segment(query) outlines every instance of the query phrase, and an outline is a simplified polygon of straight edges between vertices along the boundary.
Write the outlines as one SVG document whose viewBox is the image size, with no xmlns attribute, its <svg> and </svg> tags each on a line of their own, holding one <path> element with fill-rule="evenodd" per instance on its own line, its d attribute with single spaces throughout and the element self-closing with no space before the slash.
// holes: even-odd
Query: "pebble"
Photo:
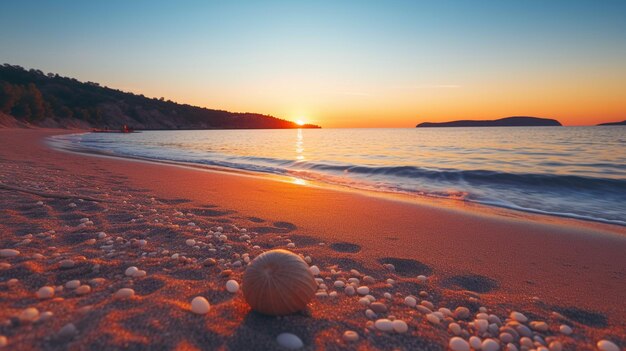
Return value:
<svg viewBox="0 0 626 351">
<path fill-rule="evenodd" d="M 552 341 L 549 345 L 549 350 L 552 351 L 562 351 L 562 343 L 558 341 Z"/>
<path fill-rule="evenodd" d="M 73 260 L 69 259 L 64 259 L 66 260 L 61 260 L 59 263 L 60 268 L 62 268 L 66 269 L 71 268 L 75 266 L 75 262 Z"/>
<path fill-rule="evenodd" d="M 49 286 L 44 286 L 38 290 L 36 294 L 37 298 L 41 299 L 45 299 L 52 298 L 54 295 L 54 288 Z"/>
<path fill-rule="evenodd" d="M 528 318 L 523 314 L 519 312 L 514 311 L 510 313 L 510 318 L 518 322 L 522 323 L 526 323 L 528 320 Z"/>
<path fill-rule="evenodd" d="M 320 274 L 320 269 L 316 266 L 314 265 L 309 268 L 311 273 L 316 276 Z"/>
<path fill-rule="evenodd" d="M 57 335 L 62 338 L 70 338 L 76 335 L 77 334 L 77 330 L 74 324 L 70 323 L 68 323 L 60 329 Z"/>
<path fill-rule="evenodd" d="M 36 320 L 39 316 L 39 310 L 33 307 L 29 307 L 22 311 L 18 316 L 19 320 L 24 321 L 28 321 L 32 322 Z"/>
<path fill-rule="evenodd" d="M 434 324 L 439 324 L 440 322 L 440 318 L 436 315 L 434 313 L 430 313 L 426 315 L 427 320 L 431 323 Z"/>
<path fill-rule="evenodd" d="M 620 351 L 619 347 L 614 343 L 608 340 L 600 340 L 597 344 L 597 348 L 601 351 Z"/>
<path fill-rule="evenodd" d="M 449 341 L 449 348 L 454 351 L 470 351 L 470 346 L 468 342 L 461 338 L 454 336 L 456 337 L 452 337 Z"/>
<path fill-rule="evenodd" d="M 226 283 L 226 288 L 228 292 L 232 293 L 236 293 L 239 289 L 240 287 L 238 282 L 234 280 L 228 280 Z"/>
<path fill-rule="evenodd" d="M 0 249 L 0 257 L 14 257 L 19 255 L 20 253 L 20 251 L 12 249 Z"/>
<path fill-rule="evenodd" d="M 469 343 L 472 348 L 476 350 L 478 350 L 480 349 L 482 344 L 482 340 L 479 337 L 475 336 L 471 336 L 469 339 Z"/>
<path fill-rule="evenodd" d="M 534 321 L 530 323 L 530 325 L 531 329 L 544 332 L 548 330 L 548 324 L 542 321 Z"/>
<path fill-rule="evenodd" d="M 193 313 L 200 314 L 204 314 L 208 313 L 210 309 L 210 305 L 207 299 L 201 296 L 196 296 L 191 302 L 191 310 Z"/>
<path fill-rule="evenodd" d="M 342 288 L 345 287 L 345 282 L 340 280 L 338 280 L 334 282 L 334 287 L 338 288 Z"/>
<path fill-rule="evenodd" d="M 388 319 L 380 319 L 376 320 L 374 325 L 376 329 L 380 330 L 381 331 L 389 332 L 394 330 L 393 322 Z"/>
<path fill-rule="evenodd" d="M 357 293 L 361 295 L 365 295 L 369 294 L 370 288 L 366 286 L 361 286 L 356 289 Z"/>
<path fill-rule="evenodd" d="M 386 305 L 382 303 L 378 302 L 374 302 L 369 305 L 369 308 L 375 312 L 376 313 L 386 313 L 387 311 L 388 310 Z"/>
<path fill-rule="evenodd" d="M 8 344 L 8 340 L 6 336 L 0 335 L 0 348 L 4 347 Z"/>
<path fill-rule="evenodd" d="M 500 344 L 492 339 L 486 339 L 482 342 L 481 346 L 481 350 L 484 351 L 498 351 L 500 348 Z"/>
<path fill-rule="evenodd" d="M 84 295 L 90 293 L 91 291 L 91 287 L 88 285 L 82 285 L 75 290 L 76 294 L 80 295 Z"/>
<path fill-rule="evenodd" d="M 455 335 L 457 335 L 461 334 L 462 330 L 462 329 L 459 324 L 455 323 L 450 323 L 448 326 L 449 330 Z"/>
<path fill-rule="evenodd" d="M 560 326 L 559 329 L 560 332 L 565 335 L 570 335 L 573 331 L 571 327 L 567 325 L 564 324 Z"/>
<path fill-rule="evenodd" d="M 343 340 L 347 342 L 354 342 L 358 340 L 359 338 L 359 337 L 358 333 L 354 331 L 348 330 L 343 333 Z"/>
<path fill-rule="evenodd" d="M 344 292 L 349 296 L 353 296 L 355 293 L 355 288 L 352 286 L 350 285 L 345 287 Z"/>
<path fill-rule="evenodd" d="M 468 319 L 470 316 L 470 312 L 468 308 L 464 307 L 457 307 L 454 312 L 454 318 L 459 319 Z"/>
<path fill-rule="evenodd" d="M 120 298 L 131 298 L 134 296 L 135 292 L 133 289 L 129 288 L 121 288 L 115 293 L 115 297 Z"/>
<path fill-rule="evenodd" d="M 404 300 L 404 304 L 410 307 L 415 307 L 417 303 L 417 301 L 415 297 L 411 296 L 406 296 Z"/>
<path fill-rule="evenodd" d="M 394 331 L 398 333 L 405 333 L 408 331 L 408 327 L 407 323 L 402 320 L 394 320 L 392 323 Z"/>
<path fill-rule="evenodd" d="M 277 342 L 280 346 L 290 350 L 294 350 L 302 348 L 304 345 L 301 339 L 297 336 L 293 334 L 289 333 L 282 333 L 277 336 L 276 340 Z"/>
<path fill-rule="evenodd" d="M 192 246 L 196 245 L 196 240 L 192 239 L 187 239 L 185 243 L 187 244 L 185 245 Z"/>
<path fill-rule="evenodd" d="M 72 281 L 68 281 L 65 285 L 66 288 L 70 289 L 74 289 L 78 288 L 81 284 L 80 280 L 70 280 Z"/>
</svg>

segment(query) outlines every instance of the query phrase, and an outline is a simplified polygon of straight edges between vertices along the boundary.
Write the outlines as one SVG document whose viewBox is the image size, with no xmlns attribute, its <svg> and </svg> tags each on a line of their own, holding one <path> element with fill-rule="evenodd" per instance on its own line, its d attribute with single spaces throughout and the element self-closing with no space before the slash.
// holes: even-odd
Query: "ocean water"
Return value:
<svg viewBox="0 0 626 351">
<path fill-rule="evenodd" d="M 472 202 L 520 210 L 626 225 L 626 127 L 505 127 L 497 128 L 359 129 L 230 130 L 180 131 L 151 131 L 132 134 L 93 133 L 56 136 L 49 141 L 56 147 L 78 151 L 92 150 L 127 157 L 137 157 L 223 167 L 288 176 L 301 185 L 310 180 L 347 187 Z"/>
</svg>

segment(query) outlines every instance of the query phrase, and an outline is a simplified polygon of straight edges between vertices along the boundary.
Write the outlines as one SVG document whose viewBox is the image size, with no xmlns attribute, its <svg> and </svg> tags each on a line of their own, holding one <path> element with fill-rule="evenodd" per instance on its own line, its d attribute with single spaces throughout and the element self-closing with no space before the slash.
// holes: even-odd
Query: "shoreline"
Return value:
<svg viewBox="0 0 626 351">
<path fill-rule="evenodd" d="M 45 214 L 37 203 L 38 196 L 0 189 L 3 196 L 0 248 L 17 248 L 24 254 L 41 253 L 57 265 L 58 261 L 46 242 L 19 245 L 25 235 L 55 228 L 58 233 L 51 240 L 60 257 L 83 256 L 88 263 L 103 266 L 97 275 L 82 265 L 78 271 L 63 271 L 23 259 L 8 260 L 10 267 L 0 271 L 1 320 L 11 318 L 23 308 L 38 303 L 54 309 L 52 301 L 37 302 L 32 296 L 45 278 L 56 286 L 80 275 L 105 276 L 112 285 L 101 288 L 94 287 L 88 304 L 71 294 L 57 303 L 66 311 L 76 311 L 89 304 L 95 309 L 80 320 L 88 326 L 91 318 L 126 336 L 106 340 L 98 339 L 96 331 L 83 326 L 74 342 L 100 350 L 104 345 L 120 347 L 132 339 L 138 349 L 147 348 L 163 331 L 155 327 L 144 333 L 131 330 L 142 325 L 141 313 L 154 317 L 165 312 L 162 323 L 179 329 L 172 331 L 178 346 L 190 337 L 200 349 L 206 328 L 221 345 L 244 347 L 259 340 L 258 348 L 274 340 L 262 337 L 290 326 L 309 344 L 333 349 L 346 344 L 332 344 L 346 328 L 359 329 L 367 348 L 413 347 L 445 344 L 446 329 L 431 325 L 418 313 L 410 313 L 392 305 L 397 317 L 407 318 L 412 331 L 419 334 L 422 342 L 400 336 L 391 340 L 380 334 L 363 334 L 363 309 L 355 299 L 341 296 L 337 302 L 314 298 L 309 314 L 270 321 L 252 314 L 241 298 L 223 293 L 223 277 L 200 264 L 203 255 L 184 245 L 185 239 L 194 237 L 196 230 L 183 225 L 192 220 L 203 230 L 220 226 L 246 227 L 262 247 L 285 247 L 289 241 L 295 243 L 295 252 L 313 256 L 315 262 L 330 278 L 330 268 L 357 269 L 382 281 L 373 285 L 377 299 L 386 288 L 383 280 L 391 276 L 399 282 L 393 293 L 417 295 L 423 288 L 431 301 L 450 307 L 478 299 L 479 304 L 502 316 L 512 309 L 527 311 L 527 315 L 543 320 L 574 325 L 576 337 L 563 337 L 563 344 L 585 349 L 604 337 L 624 343 L 626 326 L 623 283 L 626 276 L 626 240 L 623 227 L 502 210 L 491 210 L 478 205 L 442 204 L 434 200 L 407 201 L 398 197 L 376 196 L 356 192 L 306 186 L 253 176 L 242 176 L 160 163 L 60 152 L 44 146 L 43 138 L 69 131 L 51 130 L 0 130 L 0 160 L 5 166 L 0 181 L 49 192 L 70 192 L 75 199 L 82 195 L 108 199 L 112 202 L 78 204 L 85 207 L 74 215 L 67 207 L 68 200 L 43 198 Z M 193 329 L 186 305 L 193 295 L 208 294 L 221 327 L 207 321 Z M 92 249 L 81 244 L 101 229 L 129 243 L 107 260 L 102 257 L 98 246 Z M 2 325 L 0 333 L 24 342 L 17 349 L 55 349 L 57 344 L 43 341 L 47 330 L 30 326 L 32 333 L 26 336 Z M 135 287 L 141 297 L 133 304 L 108 301 L 111 291 L 125 284 Z M 147 255 L 165 249 L 172 252 L 185 252 L 192 261 L 175 265 L 171 260 Z M 148 271 L 148 277 L 129 282 L 122 271 L 132 263 Z M 9 276 L 23 274 L 24 286 L 14 290 L 6 284 Z M 94 228 L 83 234 L 84 229 L 76 228 L 81 217 L 93 218 Z M 58 331 L 70 318 L 59 317 L 51 330 Z M 191 219 L 176 220 L 174 211 L 192 213 Z M 139 238 L 147 239 L 149 249 L 133 248 Z M 393 261 L 396 273 L 388 273 L 380 264 Z M 416 279 L 417 273 L 429 276 L 427 284 Z M 130 316 L 136 321 L 127 325 L 122 322 Z M 159 312 L 153 301 L 167 309 Z M 115 311 L 124 306 L 130 310 Z"/>
<path fill-rule="evenodd" d="M 48 141 L 51 136 L 44 138 L 44 143 L 49 147 L 57 151 L 80 155 L 87 155 L 122 160 L 132 161 L 185 168 L 228 175 L 244 176 L 261 179 L 266 179 L 304 186 L 357 194 L 377 198 L 388 199 L 426 206 L 432 206 L 473 212 L 485 215 L 493 214 L 500 216 L 540 222 L 541 223 L 553 223 L 593 229 L 619 235 L 626 235 L 626 221 L 624 224 L 611 221 L 560 213 L 549 213 L 531 209 L 509 207 L 495 204 L 418 194 L 366 189 L 344 185 L 322 182 L 316 180 L 304 179 L 294 176 L 211 165 L 205 165 L 197 163 L 173 161 L 164 159 L 153 159 L 145 157 L 115 154 L 88 148 L 74 149 L 51 145 Z M 62 133 L 65 134 L 84 134 L 90 131 L 75 133 Z"/>
</svg>

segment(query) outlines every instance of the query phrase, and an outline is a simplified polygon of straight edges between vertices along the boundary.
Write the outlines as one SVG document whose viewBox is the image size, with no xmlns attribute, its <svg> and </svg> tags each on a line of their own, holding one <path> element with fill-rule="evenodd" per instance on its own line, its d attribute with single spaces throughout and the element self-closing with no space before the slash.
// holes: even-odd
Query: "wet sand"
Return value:
<svg viewBox="0 0 626 351">
<path fill-rule="evenodd" d="M 465 305 L 475 314 L 481 306 L 504 320 L 514 309 L 550 325 L 541 336 L 562 342 L 566 349 L 592 349 L 598 340 L 606 338 L 623 346 L 626 338 L 626 228 L 482 207 L 458 202 L 394 198 L 301 185 L 272 179 L 151 163 L 74 154 L 51 150 L 42 142 L 43 137 L 66 132 L 55 130 L 0 130 L 0 182 L 0 249 L 19 250 L 17 257 L 0 258 L 0 335 L 6 336 L 11 349 L 169 349 L 277 349 L 276 334 L 289 331 L 301 337 L 306 348 L 446 349 L 450 335 L 446 321 L 436 325 L 427 321 L 424 313 L 401 303 L 407 295 L 427 294 L 419 298 L 450 309 Z M 231 270 L 232 278 L 239 281 L 244 268 L 232 265 L 246 252 L 252 257 L 269 248 L 286 248 L 290 241 L 296 245 L 290 250 L 312 258 L 329 288 L 338 291 L 337 297 L 315 297 L 306 313 L 277 319 L 250 312 L 241 295 L 226 292 L 224 270 Z M 390 314 L 409 323 L 409 333 L 396 334 L 372 330 L 359 299 L 331 286 L 335 280 L 349 278 L 351 268 L 373 277 L 377 282 L 368 285 L 376 299 L 385 302 L 391 312 L 378 314 L 385 319 Z M 85 296 L 65 287 L 51 299 L 38 300 L 34 293 L 44 285 L 56 287 L 76 278 L 92 288 Z M 207 315 L 199 316 L 189 312 L 189 301 L 201 294 L 214 306 Z M 17 318 L 27 306 L 55 314 L 46 320 L 31 322 Z M 128 300 L 113 299 L 112 294 L 124 287 L 134 288 L 136 296 Z M 123 272 L 131 265 L 148 272 L 145 277 L 129 278 Z M 356 330 L 361 339 L 350 344 L 340 339 L 344 330 Z M 225 242 L 207 234 L 219 227 L 228 238 Z M 557 332 L 562 323 L 573 327 L 574 333 L 568 336 Z M 75 266 L 64 270 L 58 266 L 63 259 L 73 259 Z M 213 266 L 202 264 L 208 257 L 225 260 Z M 77 328 L 70 333 L 58 333 L 69 322 Z M 186 244 L 187 238 L 202 242 L 197 249 Z M 251 242 L 240 239 L 244 227 Z M 395 266 L 394 272 L 383 267 L 389 262 Z M 386 279 L 394 279 L 396 284 L 387 287 Z M 81 226 L 81 218 L 94 223 Z M 98 232 L 106 232 L 107 238 L 98 238 Z M 388 291 L 392 299 L 382 297 Z M 427 281 L 416 278 L 425 274 Z"/>
</svg>

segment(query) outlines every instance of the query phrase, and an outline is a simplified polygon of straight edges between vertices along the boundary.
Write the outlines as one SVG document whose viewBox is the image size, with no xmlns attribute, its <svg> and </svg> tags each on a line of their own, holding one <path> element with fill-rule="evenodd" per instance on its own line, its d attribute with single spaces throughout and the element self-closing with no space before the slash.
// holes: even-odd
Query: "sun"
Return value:
<svg viewBox="0 0 626 351">
<path fill-rule="evenodd" d="M 299 119 L 295 121 L 296 124 L 300 126 L 302 126 L 306 123 L 302 120 Z"/>
</svg>

